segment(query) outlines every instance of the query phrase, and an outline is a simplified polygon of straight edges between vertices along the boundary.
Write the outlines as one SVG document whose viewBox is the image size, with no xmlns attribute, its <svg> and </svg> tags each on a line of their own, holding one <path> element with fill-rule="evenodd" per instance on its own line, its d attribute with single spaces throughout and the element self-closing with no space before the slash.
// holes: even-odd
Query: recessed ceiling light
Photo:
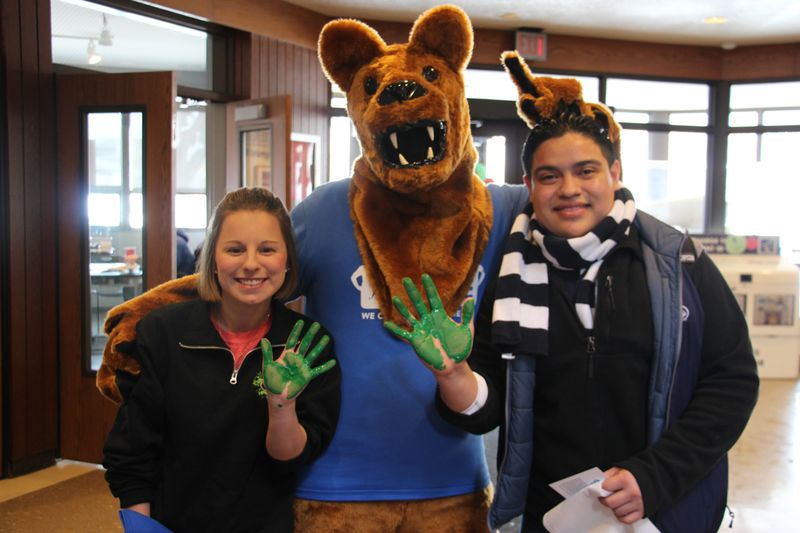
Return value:
<svg viewBox="0 0 800 533">
<path fill-rule="evenodd" d="M 711 16 L 703 19 L 704 24 L 722 24 L 727 23 L 727 19 L 725 17 L 721 16 Z"/>
</svg>

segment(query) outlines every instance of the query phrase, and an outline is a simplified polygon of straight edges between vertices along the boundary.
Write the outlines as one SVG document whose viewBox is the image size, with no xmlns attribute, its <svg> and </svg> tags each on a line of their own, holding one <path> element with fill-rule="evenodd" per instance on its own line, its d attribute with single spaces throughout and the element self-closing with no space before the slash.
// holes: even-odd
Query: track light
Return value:
<svg viewBox="0 0 800 533">
<path fill-rule="evenodd" d="M 102 17 L 103 18 L 102 29 L 98 39 L 98 44 L 102 46 L 113 46 L 113 40 L 114 36 L 108 28 L 107 14 L 103 14 Z"/>
<path fill-rule="evenodd" d="M 96 50 L 95 40 L 90 38 L 87 50 L 87 63 L 91 65 L 97 64 L 102 60 L 102 56 L 97 53 Z"/>
</svg>

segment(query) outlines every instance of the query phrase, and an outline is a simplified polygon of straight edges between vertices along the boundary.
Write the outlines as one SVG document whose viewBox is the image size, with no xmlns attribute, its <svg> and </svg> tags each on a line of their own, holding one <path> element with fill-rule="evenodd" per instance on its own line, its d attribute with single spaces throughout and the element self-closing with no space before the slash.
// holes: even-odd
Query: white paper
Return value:
<svg viewBox="0 0 800 533">
<path fill-rule="evenodd" d="M 646 518 L 638 521 L 631 525 L 624 524 L 618 521 L 612 510 L 600 503 L 597 498 L 606 496 L 611 493 L 601 488 L 601 483 L 605 478 L 600 468 L 592 468 L 549 485 L 566 499 L 543 516 L 543 524 L 550 533 L 656 533 L 660 531 Z"/>
<path fill-rule="evenodd" d="M 599 481 L 602 482 L 605 478 L 603 471 L 596 467 L 590 469 L 568 477 L 550 484 L 549 486 L 565 499 L 577 493 L 585 487 Z"/>
</svg>

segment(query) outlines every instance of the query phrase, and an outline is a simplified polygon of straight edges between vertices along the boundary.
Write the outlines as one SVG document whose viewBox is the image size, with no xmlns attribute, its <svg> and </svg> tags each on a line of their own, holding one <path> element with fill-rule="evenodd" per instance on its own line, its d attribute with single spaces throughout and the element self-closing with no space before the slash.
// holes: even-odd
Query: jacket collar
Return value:
<svg viewBox="0 0 800 533">
<path fill-rule="evenodd" d="M 188 346 L 209 346 L 223 348 L 228 348 L 212 324 L 210 315 L 214 303 L 197 300 L 187 310 L 187 316 L 186 321 L 188 326 L 179 339 L 180 344 Z M 283 348 L 288 333 L 294 325 L 291 312 L 280 302 L 273 300 L 272 309 L 272 323 L 267 338 L 274 348 Z"/>
</svg>

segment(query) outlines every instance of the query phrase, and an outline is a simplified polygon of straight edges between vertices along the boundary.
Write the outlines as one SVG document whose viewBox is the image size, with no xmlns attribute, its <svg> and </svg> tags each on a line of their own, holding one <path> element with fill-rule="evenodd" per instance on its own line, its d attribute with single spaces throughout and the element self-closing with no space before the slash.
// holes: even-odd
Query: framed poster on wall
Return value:
<svg viewBox="0 0 800 533">
<path fill-rule="evenodd" d="M 314 187 L 319 184 L 319 167 L 320 137 L 315 135 L 292 133 L 291 138 L 291 160 L 290 164 L 291 202 L 291 208 L 296 205 L 310 194 Z"/>
</svg>

